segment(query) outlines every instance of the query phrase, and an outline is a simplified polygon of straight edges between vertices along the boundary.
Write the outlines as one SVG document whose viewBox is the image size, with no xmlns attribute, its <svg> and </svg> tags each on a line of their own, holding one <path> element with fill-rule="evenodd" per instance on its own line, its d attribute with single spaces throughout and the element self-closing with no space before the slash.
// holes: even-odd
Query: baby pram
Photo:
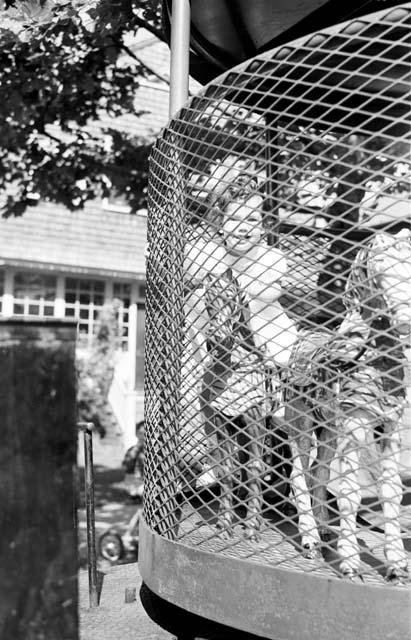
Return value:
<svg viewBox="0 0 411 640">
<path fill-rule="evenodd" d="M 115 529 L 111 528 L 102 534 L 99 540 L 99 551 L 101 556 L 113 563 L 117 562 L 127 557 L 137 558 L 139 537 L 138 528 L 140 516 L 142 509 L 142 500 L 144 485 L 143 481 L 144 463 L 144 422 L 136 424 L 136 430 L 137 444 L 129 448 L 126 452 L 122 463 L 125 473 L 125 483 L 126 489 L 131 499 L 137 503 L 137 508 L 135 513 L 130 520 L 124 533 L 121 536 Z"/>
<path fill-rule="evenodd" d="M 114 529 L 110 529 L 101 535 L 99 542 L 99 551 L 101 556 L 112 563 L 115 563 L 127 557 L 136 559 L 138 555 L 138 546 L 139 540 L 138 525 L 142 509 L 138 508 L 128 524 L 125 532 L 121 535 Z"/>
</svg>

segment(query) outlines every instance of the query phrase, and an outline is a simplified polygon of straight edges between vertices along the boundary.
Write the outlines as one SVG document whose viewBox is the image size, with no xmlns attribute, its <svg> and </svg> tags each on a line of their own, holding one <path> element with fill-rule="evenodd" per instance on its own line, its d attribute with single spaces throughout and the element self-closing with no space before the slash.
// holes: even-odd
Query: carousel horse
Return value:
<svg viewBox="0 0 411 640">
<path fill-rule="evenodd" d="M 395 235 L 376 233 L 358 252 L 347 279 L 344 301 L 348 313 L 335 333 L 324 331 L 301 333 L 289 364 L 288 379 L 285 384 L 285 417 L 292 456 L 291 486 L 297 507 L 298 525 L 304 555 L 309 558 L 320 557 L 321 539 L 327 537 L 329 519 L 327 496 L 331 462 L 335 458 L 338 471 L 336 494 L 340 524 L 337 545 L 340 572 L 352 580 L 361 576 L 360 548 L 356 533 L 356 520 L 361 500 L 360 470 L 363 466 L 376 477 L 384 520 L 384 550 L 386 561 L 386 579 L 393 582 L 404 582 L 408 574 L 407 560 L 402 540 L 399 520 L 402 489 L 399 468 L 401 419 L 405 402 L 403 375 L 404 348 L 410 348 L 411 320 L 411 245 L 409 232 L 404 230 Z"/>
</svg>

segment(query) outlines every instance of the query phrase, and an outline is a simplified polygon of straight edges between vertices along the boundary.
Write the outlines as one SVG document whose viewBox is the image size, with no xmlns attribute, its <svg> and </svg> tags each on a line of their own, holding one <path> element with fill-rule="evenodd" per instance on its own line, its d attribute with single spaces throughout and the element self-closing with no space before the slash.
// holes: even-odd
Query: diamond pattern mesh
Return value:
<svg viewBox="0 0 411 640">
<path fill-rule="evenodd" d="M 145 520 L 160 535 L 196 548 L 300 571 L 383 584 L 385 580 L 407 585 L 411 515 L 408 490 L 411 473 L 410 376 L 411 284 L 409 112 L 409 9 L 405 5 L 329 29 L 264 54 L 220 77 L 186 105 L 157 141 L 152 155 L 149 194 L 148 317 L 146 340 L 146 409 Z"/>
</svg>

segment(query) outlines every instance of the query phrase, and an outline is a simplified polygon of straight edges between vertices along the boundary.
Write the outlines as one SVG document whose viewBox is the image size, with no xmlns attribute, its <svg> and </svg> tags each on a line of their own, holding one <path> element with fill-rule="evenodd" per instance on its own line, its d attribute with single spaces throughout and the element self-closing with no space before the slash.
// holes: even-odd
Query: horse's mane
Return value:
<svg viewBox="0 0 411 640">
<path fill-rule="evenodd" d="M 375 286 L 372 275 L 370 272 L 370 259 L 375 253 L 375 238 L 372 238 L 367 244 L 358 251 L 350 270 L 346 283 L 343 299 L 347 312 L 358 311 L 365 320 L 367 316 L 372 315 L 373 311 L 377 310 L 379 316 L 383 312 L 385 307 L 383 298 Z"/>
<path fill-rule="evenodd" d="M 363 247 L 358 252 L 348 275 L 343 298 L 344 304 L 348 312 L 353 311 L 359 312 L 363 318 L 372 327 L 379 326 L 389 320 L 384 292 L 378 285 L 376 280 L 378 270 L 376 265 L 381 262 L 387 263 L 384 269 L 389 269 L 389 262 L 393 257 L 393 251 L 397 252 L 404 251 L 405 255 L 404 261 L 411 262 L 411 248 L 409 230 L 403 230 L 393 235 L 386 232 L 379 232 L 373 235 Z M 396 254 L 393 258 L 398 261 Z"/>
</svg>

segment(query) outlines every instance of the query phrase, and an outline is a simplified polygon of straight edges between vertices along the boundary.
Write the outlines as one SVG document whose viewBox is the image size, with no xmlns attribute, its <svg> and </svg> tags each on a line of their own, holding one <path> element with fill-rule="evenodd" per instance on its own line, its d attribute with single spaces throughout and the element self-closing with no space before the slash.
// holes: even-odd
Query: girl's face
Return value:
<svg viewBox="0 0 411 640">
<path fill-rule="evenodd" d="M 224 216 L 222 229 L 226 245 L 228 251 L 240 255 L 246 253 L 252 248 L 260 243 L 263 235 L 262 214 L 261 215 L 262 199 L 258 194 L 250 197 L 247 201 L 240 203 L 232 202 L 227 205 Z"/>
</svg>

